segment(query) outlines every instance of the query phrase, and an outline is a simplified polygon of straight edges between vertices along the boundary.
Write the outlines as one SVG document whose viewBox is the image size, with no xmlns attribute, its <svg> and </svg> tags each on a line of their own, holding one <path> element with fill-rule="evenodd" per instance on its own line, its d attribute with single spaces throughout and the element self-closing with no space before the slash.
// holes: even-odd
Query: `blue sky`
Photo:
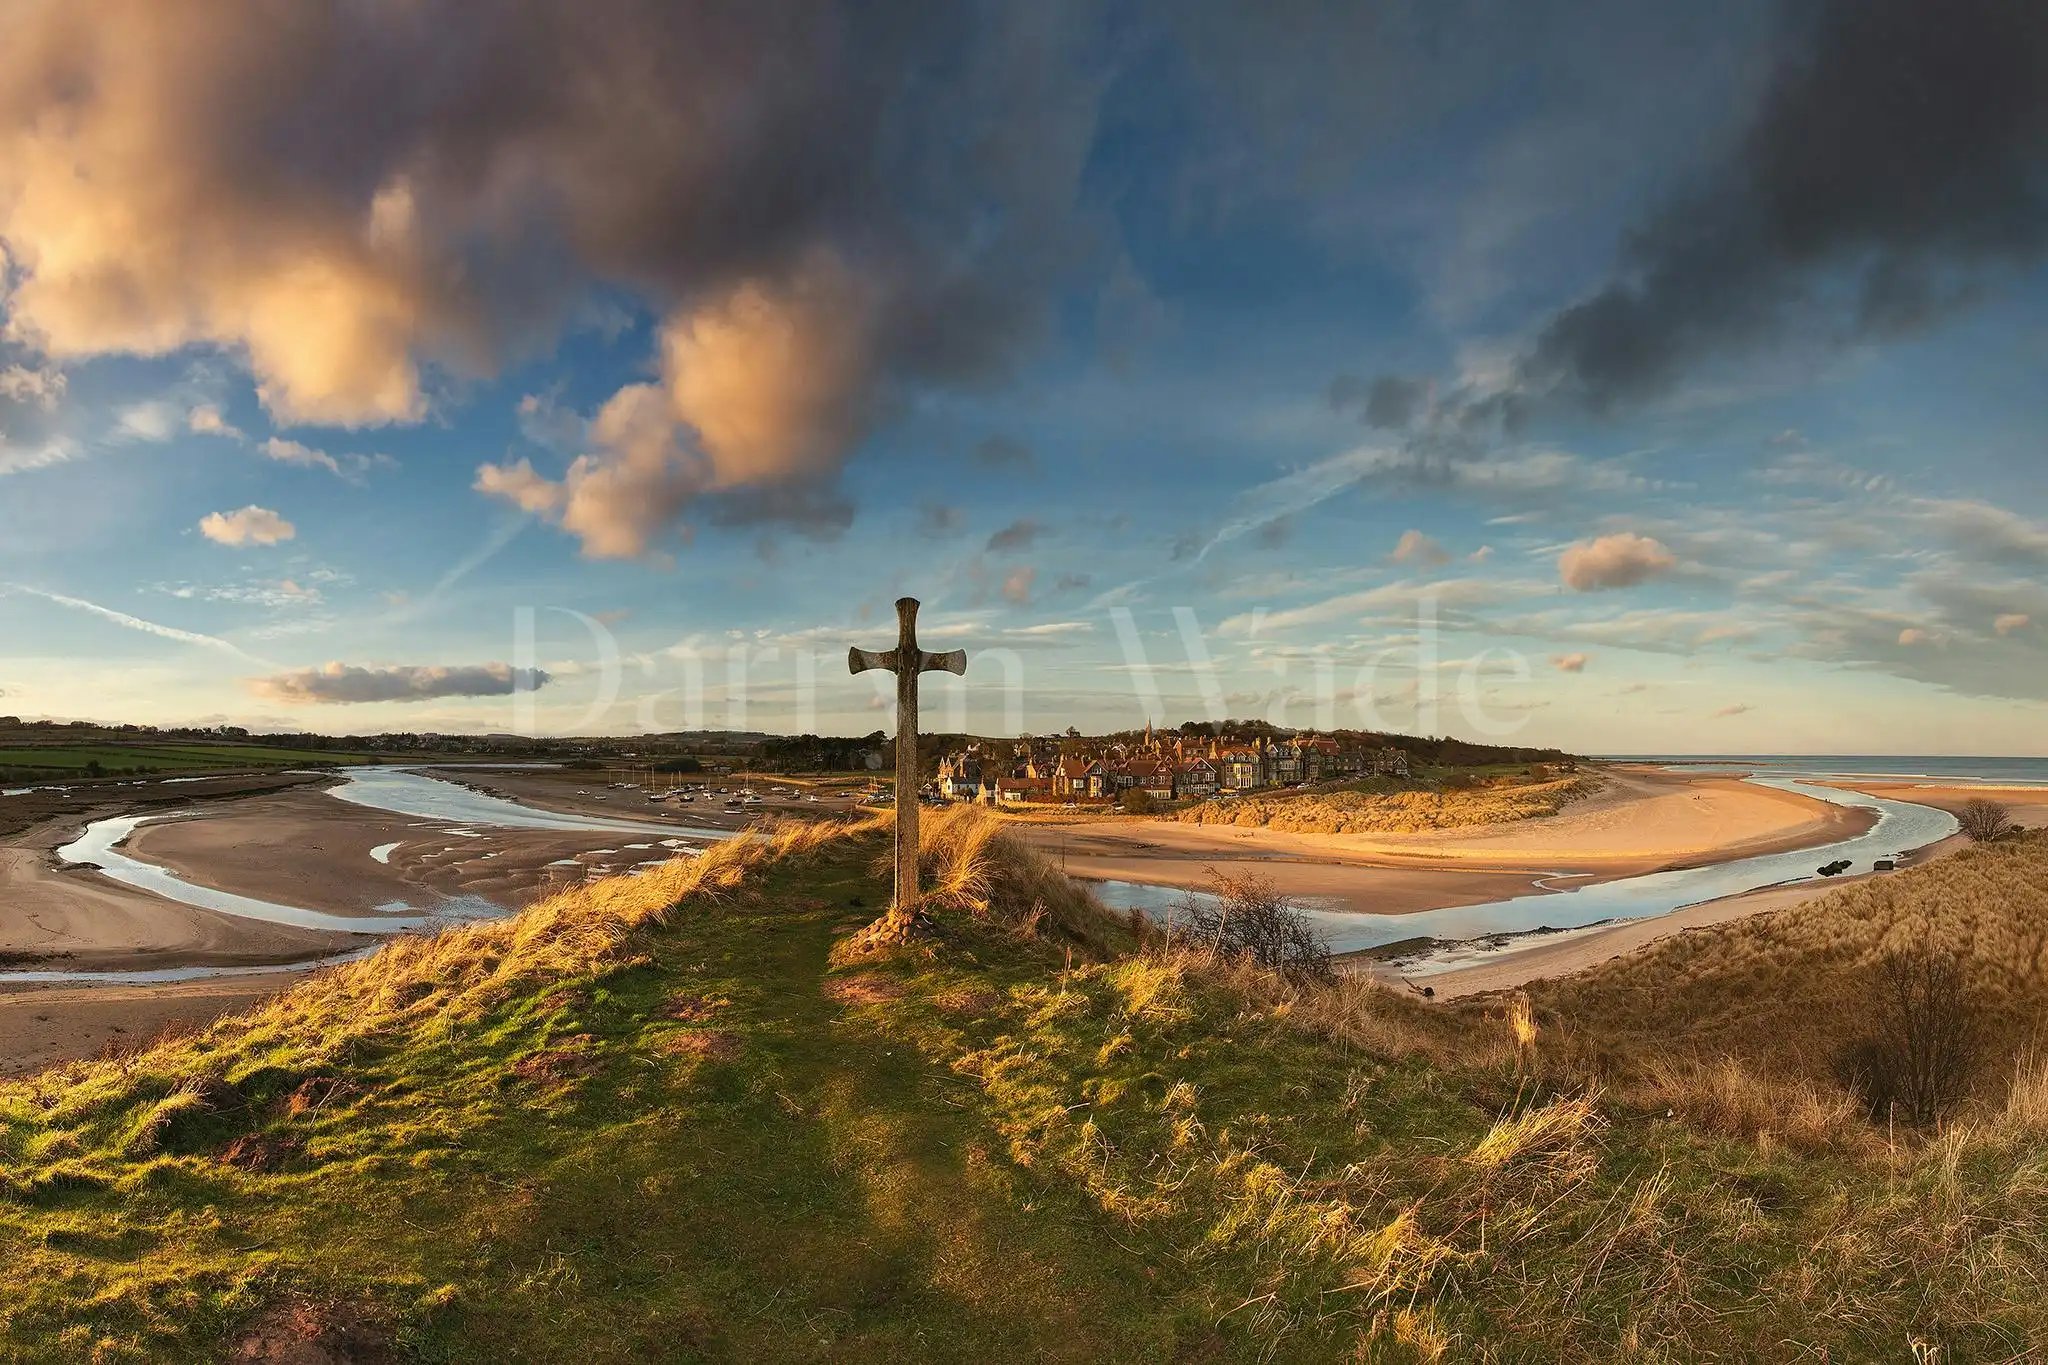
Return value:
<svg viewBox="0 0 2048 1365">
<path fill-rule="evenodd" d="M 802 32 L 691 7 L 628 6 L 618 36 L 549 41 L 512 26 L 479 74 L 449 10 L 406 26 L 368 5 L 270 17 L 232 43 L 171 42 L 144 10 L 81 38 L 87 5 L 32 13 L 37 38 L 0 68 L 0 238 L 8 258 L 0 417 L 0 709 L 18 715 L 326 730 L 867 729 L 890 723 L 877 682 L 845 675 L 845 646 L 886 644 L 896 595 L 923 598 L 925 643 L 971 651 L 966 682 L 930 681 L 928 724 L 1087 729 L 1230 714 L 1299 725 L 1437 729 L 1596 752 L 2048 752 L 2047 310 L 2037 23 L 1967 4 L 1940 41 L 2024 53 L 2003 102 L 1997 73 L 1921 101 L 1925 152 L 1903 145 L 1824 7 L 1660 17 L 1590 1 L 1530 7 L 1283 6 L 1260 17 L 1210 4 L 1144 22 L 1088 6 L 962 10 L 943 29 L 792 5 Z M 1865 13 L 1880 56 L 1913 50 L 1927 7 L 1893 0 Z M 439 91 L 370 119 L 351 62 Z M 49 67 L 90 73 L 60 121 Z M 696 69 L 710 27 L 732 72 Z M 542 93 L 516 110 L 489 93 L 501 85 Z M 543 29 L 570 9 L 517 5 Z"/>
</svg>

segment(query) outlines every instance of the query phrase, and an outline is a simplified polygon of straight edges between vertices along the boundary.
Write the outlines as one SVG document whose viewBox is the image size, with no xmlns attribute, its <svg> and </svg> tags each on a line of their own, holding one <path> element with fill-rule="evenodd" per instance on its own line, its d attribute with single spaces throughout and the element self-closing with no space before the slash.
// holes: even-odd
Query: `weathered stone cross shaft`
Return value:
<svg viewBox="0 0 2048 1365">
<path fill-rule="evenodd" d="M 926 671 L 943 671 L 964 676 L 967 660 L 963 650 L 935 654 L 921 650 L 916 639 L 916 617 L 920 602 L 906 596 L 895 603 L 900 626 L 898 647 L 883 653 L 852 648 L 848 658 L 852 675 L 879 668 L 897 674 L 896 797 L 894 845 L 894 909 L 898 914 L 913 911 L 919 899 L 918 826 L 919 800 L 919 674 Z"/>
</svg>

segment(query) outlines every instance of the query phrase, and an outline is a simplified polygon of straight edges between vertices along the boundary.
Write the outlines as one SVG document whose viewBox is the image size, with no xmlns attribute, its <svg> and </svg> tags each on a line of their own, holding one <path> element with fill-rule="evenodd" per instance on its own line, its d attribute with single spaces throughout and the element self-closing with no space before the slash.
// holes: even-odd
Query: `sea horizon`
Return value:
<svg viewBox="0 0 2048 1365">
<path fill-rule="evenodd" d="M 1682 765 L 1689 767 L 1761 768 L 1779 776 L 1885 778 L 1982 784 L 2048 785 L 2048 756 L 2019 756 L 1895 754 L 1605 754 L 1591 756 L 1601 761 Z"/>
</svg>

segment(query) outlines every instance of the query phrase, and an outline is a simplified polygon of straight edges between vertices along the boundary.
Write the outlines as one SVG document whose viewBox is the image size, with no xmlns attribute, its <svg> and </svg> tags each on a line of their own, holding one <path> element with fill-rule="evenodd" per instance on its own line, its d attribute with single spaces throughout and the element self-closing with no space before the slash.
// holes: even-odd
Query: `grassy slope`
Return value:
<svg viewBox="0 0 2048 1365">
<path fill-rule="evenodd" d="M 1089 924 L 1010 849 L 980 848 L 982 916 L 954 915 L 942 943 L 834 966 L 834 950 L 881 899 L 873 834 L 766 857 L 745 847 L 558 898 L 516 921 L 396 946 L 378 960 L 318 977 L 259 1016 L 139 1055 L 0 1088 L 0 1352 L 22 1359 L 214 1359 L 270 1304 L 339 1304 L 384 1328 L 394 1359 L 423 1361 L 860 1360 L 1809 1359 L 1905 1358 L 1909 1338 L 1930 1337 L 1959 1359 L 2011 1357 L 2047 1325 L 2035 1296 L 2048 1169 L 2031 1143 L 2011 1136 L 1879 1171 L 1848 1157 L 1796 1158 L 1552 1091 L 1491 1021 L 1432 1014 L 1363 986 L 1303 996 L 1272 980 L 1151 954 L 1103 958 L 1059 937 L 1064 924 L 1114 947 L 1114 923 Z"/>
<path fill-rule="evenodd" d="M 1828 1078 L 1837 1052 L 1866 1026 L 1869 968 L 1886 951 L 1925 945 L 1960 954 L 1968 966 L 1987 1056 L 1980 1083 L 1991 1094 L 2010 1074 L 2013 1055 L 2039 1041 L 2048 1022 L 2048 832 L 2036 831 L 1841 889 L 1773 914 L 1748 917 L 1678 935 L 1648 950 L 1530 990 L 1544 1011 L 1620 1048 L 1737 1057 L 1749 1066 L 1818 1081 Z"/>
</svg>

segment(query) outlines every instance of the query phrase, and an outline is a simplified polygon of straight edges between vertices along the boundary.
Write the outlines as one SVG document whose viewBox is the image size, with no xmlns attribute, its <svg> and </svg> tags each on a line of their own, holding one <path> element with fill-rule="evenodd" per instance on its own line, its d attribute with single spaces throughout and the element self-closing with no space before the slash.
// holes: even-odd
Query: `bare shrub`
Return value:
<svg viewBox="0 0 2048 1365">
<path fill-rule="evenodd" d="M 1887 953 L 1877 963 L 1870 980 L 1871 1033 L 1850 1043 L 1840 1057 L 1841 1080 L 1861 1097 L 1874 1118 L 1896 1116 L 1921 1125 L 1931 1125 L 1966 1094 L 1976 1059 L 1978 1036 L 1976 1010 L 1970 995 L 1963 961 L 1959 956 L 1917 948 Z"/>
<path fill-rule="evenodd" d="M 1176 916 L 1189 940 L 1227 959 L 1242 960 L 1278 972 L 1296 982 L 1325 982 L 1335 977 L 1329 950 L 1307 915 L 1277 890 L 1270 879 L 1254 874 L 1231 875 L 1209 869 L 1212 891 L 1210 897 L 1186 896 Z"/>
<path fill-rule="evenodd" d="M 2009 807 L 1999 802 L 1984 798 L 1976 798 L 1965 803 L 1957 816 L 1962 832 L 1975 842 L 1990 842 L 2015 829 Z"/>
</svg>

